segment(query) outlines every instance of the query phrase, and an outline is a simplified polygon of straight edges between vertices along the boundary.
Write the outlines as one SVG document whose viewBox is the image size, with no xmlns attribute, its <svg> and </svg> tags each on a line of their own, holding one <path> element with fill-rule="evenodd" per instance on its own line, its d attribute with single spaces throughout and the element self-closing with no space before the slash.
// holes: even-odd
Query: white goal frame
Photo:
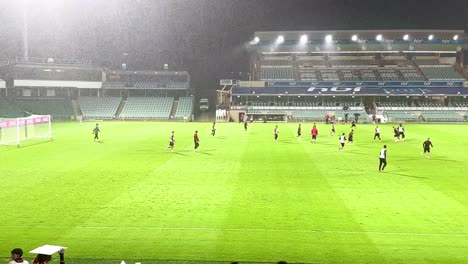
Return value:
<svg viewBox="0 0 468 264">
<path fill-rule="evenodd" d="M 31 139 L 37 138 L 41 138 L 52 139 L 51 115 L 31 115 L 31 116 L 19 118 L 0 118 L 0 145 L 15 145 L 20 146 L 21 142 Z M 35 126 L 40 125 L 43 131 L 36 132 Z"/>
</svg>

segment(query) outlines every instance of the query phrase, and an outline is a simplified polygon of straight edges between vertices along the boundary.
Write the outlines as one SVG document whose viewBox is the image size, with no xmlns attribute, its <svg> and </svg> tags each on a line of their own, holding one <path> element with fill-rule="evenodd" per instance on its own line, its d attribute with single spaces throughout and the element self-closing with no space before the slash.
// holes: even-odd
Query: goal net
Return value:
<svg viewBox="0 0 468 264">
<path fill-rule="evenodd" d="M 20 145 L 23 141 L 31 139 L 40 138 L 51 138 L 51 120 L 50 115 L 32 115 L 27 117 L 21 118 L 0 118 L 0 145 Z"/>
</svg>

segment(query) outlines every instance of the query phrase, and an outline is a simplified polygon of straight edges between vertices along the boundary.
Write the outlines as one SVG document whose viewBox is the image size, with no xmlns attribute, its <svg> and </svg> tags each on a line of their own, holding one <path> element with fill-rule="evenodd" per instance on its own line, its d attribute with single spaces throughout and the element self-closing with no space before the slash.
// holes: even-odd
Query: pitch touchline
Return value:
<svg viewBox="0 0 468 264">
<path fill-rule="evenodd" d="M 429 236 L 452 237 L 468 237 L 468 234 L 455 234 L 433 233 L 419 233 L 399 232 L 395 232 L 353 231 L 344 231 L 322 230 L 299 230 L 277 229 L 255 229 L 227 228 L 200 228 L 194 227 L 192 228 L 188 227 L 184 228 L 159 227 L 121 227 L 99 226 L 87 226 L 65 227 L 38 227 L 28 226 L 28 228 L 53 229 L 111 229 L 120 230 L 124 229 L 131 230 L 151 230 L 172 231 L 170 230 L 179 231 L 212 231 L 221 232 L 226 231 L 241 232 L 279 232 L 302 233 L 318 233 L 341 234 L 375 235 L 402 236 Z M 2 226 L 4 227 L 15 228 L 22 227 L 24 226 Z"/>
</svg>

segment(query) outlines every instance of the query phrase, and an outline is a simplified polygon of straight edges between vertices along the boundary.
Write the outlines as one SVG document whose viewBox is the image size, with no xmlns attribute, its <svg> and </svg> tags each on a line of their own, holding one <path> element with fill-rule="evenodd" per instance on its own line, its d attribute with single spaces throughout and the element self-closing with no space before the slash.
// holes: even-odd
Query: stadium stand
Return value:
<svg viewBox="0 0 468 264">
<path fill-rule="evenodd" d="M 83 97 L 85 96 L 77 98 L 80 106 L 82 114 L 84 119 L 114 119 L 118 108 L 121 101 L 121 97 Z"/>
<path fill-rule="evenodd" d="M 176 112 L 174 118 L 177 119 L 182 119 L 185 117 L 189 118 L 192 114 L 193 104 L 193 97 L 180 97 L 178 100 L 178 102 Z"/>
<path fill-rule="evenodd" d="M 174 102 L 174 97 L 128 97 L 126 101 L 122 111 L 120 114 L 120 118 L 127 119 L 169 119 L 170 117 L 172 106 Z"/>
<path fill-rule="evenodd" d="M 27 111 L 33 114 L 44 115 L 51 115 L 53 119 L 70 120 L 74 115 L 74 110 L 73 112 L 71 101 L 67 99 L 17 99 L 16 102 L 17 104 Z"/>
<path fill-rule="evenodd" d="M 5 98 L 0 97 L 0 117 L 3 118 L 14 118 L 28 116 L 22 108 L 17 104 L 8 100 Z"/>
<path fill-rule="evenodd" d="M 465 80 L 454 68 L 449 66 L 450 67 L 420 67 L 422 73 L 426 76 L 428 80 L 433 81 L 452 81 L 457 80 L 461 81 Z"/>
</svg>

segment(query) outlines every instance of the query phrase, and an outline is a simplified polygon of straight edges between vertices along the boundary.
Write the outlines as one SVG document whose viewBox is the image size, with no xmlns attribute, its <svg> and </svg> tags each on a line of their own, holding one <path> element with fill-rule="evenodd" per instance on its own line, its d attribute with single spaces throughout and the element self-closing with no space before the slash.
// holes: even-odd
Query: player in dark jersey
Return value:
<svg viewBox="0 0 468 264">
<path fill-rule="evenodd" d="M 430 138 L 427 139 L 427 140 L 423 142 L 423 152 L 420 153 L 420 156 L 422 156 L 422 155 L 427 153 L 427 157 L 429 160 L 430 156 L 430 148 L 433 147 L 432 142 L 431 143 Z"/>
<path fill-rule="evenodd" d="M 93 130 L 94 137 L 94 141 L 99 141 L 99 134 L 100 132 L 99 125 L 97 122 L 96 125 L 94 129 Z"/>
<path fill-rule="evenodd" d="M 244 131 L 247 132 L 248 124 L 246 120 L 244 123 Z"/>
<path fill-rule="evenodd" d="M 400 135 L 398 129 L 399 128 L 395 128 L 393 125 L 394 139 L 394 141 L 397 142 L 400 140 Z"/>
<path fill-rule="evenodd" d="M 198 131 L 195 131 L 194 138 L 194 152 L 196 152 L 199 146 L 199 141 L 200 141 L 198 137 Z"/>
<path fill-rule="evenodd" d="M 297 132 L 297 136 L 299 140 L 301 136 L 301 124 L 299 124 L 298 127 Z"/>
<path fill-rule="evenodd" d="M 215 126 L 216 124 L 217 123 L 213 122 L 211 135 L 214 136 L 215 136 L 216 130 Z"/>
<path fill-rule="evenodd" d="M 354 135 L 354 130 L 351 130 L 350 134 L 349 132 L 348 140 L 348 144 L 349 144 L 353 143 Z"/>
<path fill-rule="evenodd" d="M 356 122 L 357 121 L 353 120 L 351 126 L 351 128 L 356 128 Z"/>
<path fill-rule="evenodd" d="M 398 128 L 399 136 L 400 136 L 402 141 L 405 141 L 405 130 L 403 126 L 402 127 L 402 123 L 400 123 Z"/>
</svg>

